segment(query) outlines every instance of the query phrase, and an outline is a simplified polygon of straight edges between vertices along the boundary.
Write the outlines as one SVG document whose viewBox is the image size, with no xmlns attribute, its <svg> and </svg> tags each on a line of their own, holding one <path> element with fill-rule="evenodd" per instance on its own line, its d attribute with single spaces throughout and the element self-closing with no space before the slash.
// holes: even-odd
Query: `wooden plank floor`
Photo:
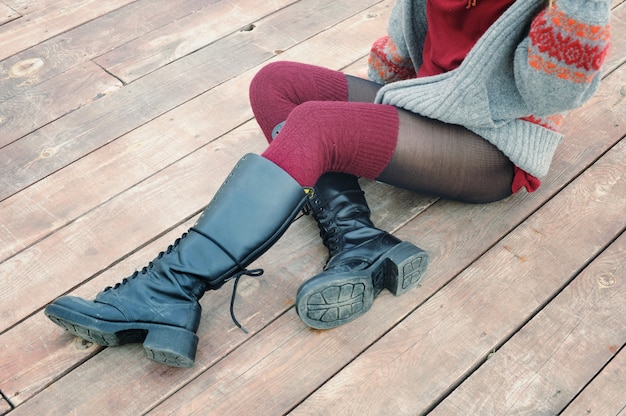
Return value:
<svg viewBox="0 0 626 416">
<path fill-rule="evenodd" d="M 69 293 L 89 298 L 141 267 L 192 225 L 241 154 L 262 151 L 266 145 L 249 108 L 246 90 L 254 74 L 271 60 L 295 60 L 358 74 L 373 41 L 384 33 L 393 0 L 274 0 L 270 1 L 60 0 L 0 0 L 0 415 L 137 414 L 216 415 L 430 414 L 435 415 L 626 415 L 626 33 L 626 1 L 613 0 L 613 43 L 600 89 L 584 107 L 569 114 L 564 127 L 565 139 L 540 190 L 487 205 L 458 204 L 363 181 L 375 224 L 429 251 L 432 263 L 420 286 L 400 298 L 383 292 L 368 315 L 329 332 L 309 330 L 300 322 L 293 308 L 297 287 L 321 268 L 326 255 L 314 223 L 307 217 L 298 218 L 280 242 L 255 263 L 266 271 L 263 279 L 241 279 L 235 312 L 250 333 L 246 335 L 234 326 L 227 311 L 232 286 L 205 294 L 196 365 L 190 369 L 171 368 L 147 360 L 140 344 L 107 349 L 75 339 L 51 323 L 41 310 L 56 297 Z"/>
</svg>

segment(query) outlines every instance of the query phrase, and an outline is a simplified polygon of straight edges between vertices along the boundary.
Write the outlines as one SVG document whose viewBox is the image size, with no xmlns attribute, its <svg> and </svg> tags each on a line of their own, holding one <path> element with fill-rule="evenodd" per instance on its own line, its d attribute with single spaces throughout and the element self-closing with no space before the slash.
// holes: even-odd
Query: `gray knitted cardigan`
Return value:
<svg viewBox="0 0 626 416">
<path fill-rule="evenodd" d="M 546 175 L 562 135 L 554 130 L 543 126 L 537 120 L 581 106 L 596 91 L 601 78 L 599 68 L 607 50 L 610 0 L 556 0 L 551 13 L 566 18 L 554 22 L 562 22 L 556 25 L 547 18 L 551 31 L 561 36 L 551 52 L 529 37 L 531 22 L 546 8 L 547 0 L 518 0 L 493 24 L 474 46 L 459 68 L 443 74 L 387 83 L 378 93 L 376 102 L 393 105 L 430 118 L 464 126 L 498 147 L 515 165 L 539 179 Z M 395 53 L 406 58 L 417 71 L 422 61 L 422 50 L 427 29 L 426 12 L 426 0 L 398 0 L 392 11 L 388 27 L 389 38 L 395 43 Z M 574 63 L 561 56 L 568 51 L 558 51 L 562 38 L 569 42 L 575 35 L 574 27 L 586 29 L 580 32 L 590 34 L 574 40 L 594 54 L 586 59 L 596 59 L 594 67 L 581 65 L 580 58 Z M 558 66 L 569 66 L 576 73 L 585 75 L 584 82 L 548 72 L 549 65 L 539 69 L 529 63 L 531 54 L 543 54 L 543 58 Z M 389 81 L 380 78 L 370 66 L 369 75 L 372 80 L 383 83 Z M 595 40 L 597 30 L 603 30 L 606 34 Z"/>
</svg>

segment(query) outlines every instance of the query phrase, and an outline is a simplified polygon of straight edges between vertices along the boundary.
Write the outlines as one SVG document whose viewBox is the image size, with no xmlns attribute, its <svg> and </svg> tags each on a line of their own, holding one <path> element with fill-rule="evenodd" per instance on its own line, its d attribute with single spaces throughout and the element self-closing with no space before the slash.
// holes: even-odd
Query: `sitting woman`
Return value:
<svg viewBox="0 0 626 416">
<path fill-rule="evenodd" d="M 105 346 L 141 342 L 152 360 L 184 368 L 194 364 L 202 295 L 244 275 L 259 275 L 262 271 L 245 269 L 278 240 L 301 209 L 312 212 L 331 255 L 323 271 L 303 284 L 296 295 L 296 308 L 301 319 L 313 328 L 333 328 L 363 315 L 384 287 L 398 296 L 414 287 L 424 272 L 428 258 L 424 251 L 375 227 L 357 177 L 365 177 L 419 192 L 470 203 L 498 201 L 524 188 L 532 193 L 546 174 L 561 136 L 557 131 L 565 111 L 581 106 L 597 90 L 601 77 L 600 68 L 608 51 L 610 0 L 396 0 L 385 37 L 374 43 L 369 60 L 369 81 L 324 68 L 289 62 L 275 62 L 260 70 L 250 86 L 251 106 L 269 145 L 262 155 L 246 155 L 240 160 L 192 228 L 140 271 L 98 294 L 93 301 L 65 295 L 46 307 L 45 314 L 74 335 Z"/>
</svg>

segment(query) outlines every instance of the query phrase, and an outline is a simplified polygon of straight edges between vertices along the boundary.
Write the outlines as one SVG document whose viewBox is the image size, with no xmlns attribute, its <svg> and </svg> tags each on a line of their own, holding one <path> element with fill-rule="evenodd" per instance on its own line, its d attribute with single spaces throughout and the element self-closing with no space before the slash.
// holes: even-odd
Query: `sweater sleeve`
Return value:
<svg viewBox="0 0 626 416">
<path fill-rule="evenodd" d="M 516 49 L 514 63 L 516 85 L 525 102 L 535 115 L 542 116 L 566 111 L 581 106 L 597 89 L 601 77 L 600 70 L 608 51 L 609 33 L 610 0 L 556 0 L 550 8 L 541 12 L 533 19 L 528 35 Z"/>
<path fill-rule="evenodd" d="M 370 80 L 381 84 L 414 78 L 416 74 L 413 63 L 408 55 L 403 54 L 402 50 L 390 36 L 384 36 L 376 41 L 372 47 L 368 59 L 368 76 Z"/>
<path fill-rule="evenodd" d="M 372 81 L 382 84 L 415 78 L 417 69 L 421 63 L 421 54 L 423 47 L 423 40 L 427 29 L 426 18 L 426 0 L 396 0 L 387 25 L 387 35 L 377 40 L 371 48 L 368 61 L 368 76 Z M 412 16 L 412 24 L 407 27 L 407 16 Z M 411 39 L 406 39 L 408 30 Z"/>
</svg>

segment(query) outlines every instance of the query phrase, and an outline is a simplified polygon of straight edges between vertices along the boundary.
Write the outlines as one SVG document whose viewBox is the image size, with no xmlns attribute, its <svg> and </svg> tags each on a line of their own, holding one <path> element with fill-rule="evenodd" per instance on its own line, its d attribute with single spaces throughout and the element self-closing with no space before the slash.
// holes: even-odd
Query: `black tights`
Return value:
<svg viewBox="0 0 626 416">
<path fill-rule="evenodd" d="M 399 109 L 399 131 L 396 149 L 390 162 L 377 179 L 387 184 L 463 202 L 480 203 L 496 201 L 511 195 L 514 167 L 511 161 L 493 145 L 461 126 L 451 125 L 424 117 Z M 373 102 L 377 92 L 381 85 L 359 78 L 347 76 L 349 93 L 348 100 L 358 102 Z"/>
</svg>

